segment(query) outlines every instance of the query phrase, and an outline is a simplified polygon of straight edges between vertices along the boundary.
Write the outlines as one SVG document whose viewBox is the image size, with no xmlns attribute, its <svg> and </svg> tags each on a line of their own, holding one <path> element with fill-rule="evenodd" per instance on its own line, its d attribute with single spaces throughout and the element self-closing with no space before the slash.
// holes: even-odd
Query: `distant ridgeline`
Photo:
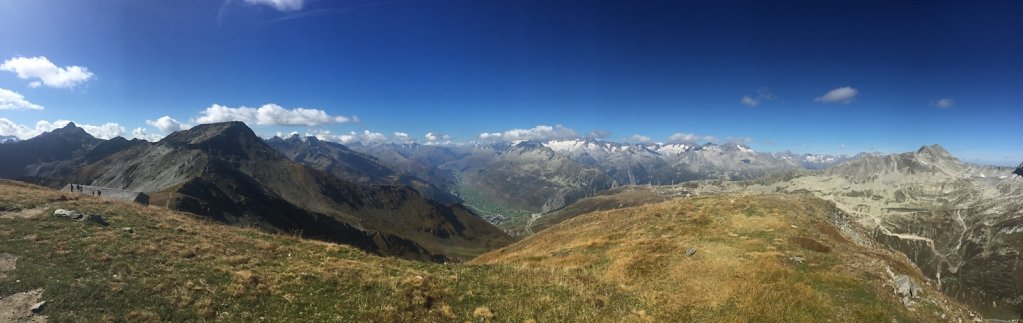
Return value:
<svg viewBox="0 0 1023 323">
<path fill-rule="evenodd" d="M 78 192 L 82 194 L 98 195 L 102 197 L 148 205 L 150 199 L 149 195 L 141 192 L 129 191 L 120 189 L 87 185 L 75 184 L 67 184 L 61 189 L 64 191 Z M 75 185 L 75 189 L 72 189 L 71 185 Z M 78 189 L 79 185 L 81 188 L 80 192 Z"/>
</svg>

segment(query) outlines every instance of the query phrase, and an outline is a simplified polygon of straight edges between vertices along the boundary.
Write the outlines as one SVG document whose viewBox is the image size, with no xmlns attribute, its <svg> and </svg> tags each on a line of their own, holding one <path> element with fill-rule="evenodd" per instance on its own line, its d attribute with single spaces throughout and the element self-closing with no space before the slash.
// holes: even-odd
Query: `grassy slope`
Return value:
<svg viewBox="0 0 1023 323">
<path fill-rule="evenodd" d="M 16 269 L 0 280 L 0 296 L 42 288 L 48 304 L 44 314 L 57 321 L 173 320 L 266 321 L 465 321 L 493 315 L 497 321 L 674 321 L 688 319 L 707 321 L 809 321 L 834 318 L 840 321 L 934 321 L 943 305 L 923 304 L 908 312 L 886 286 L 878 285 L 880 259 L 892 263 L 893 270 L 920 275 L 901 258 L 873 253 L 816 230 L 824 204 L 818 200 L 792 200 L 788 198 L 708 198 L 677 200 L 658 204 L 580 216 L 468 264 L 431 264 L 369 255 L 349 247 L 217 224 L 182 213 L 103 200 L 0 180 L 0 252 L 18 256 Z M 50 216 L 57 207 L 103 214 L 112 224 L 105 227 Z M 832 249 L 830 253 L 811 252 L 785 240 L 792 235 L 821 241 Z M 785 256 L 798 254 L 808 259 L 801 265 L 787 262 Z M 40 214 L 28 219 L 2 217 L 13 212 Z M 695 257 L 679 255 L 690 245 L 700 248 Z M 927 288 L 925 299 L 946 300 Z M 959 314 L 951 301 L 949 315 Z"/>
<path fill-rule="evenodd" d="M 519 268 L 545 268 L 588 277 L 599 283 L 614 283 L 637 297 L 651 309 L 646 314 L 659 321 L 722 321 L 733 322 L 756 321 L 772 322 L 811 321 L 948 321 L 948 317 L 961 316 L 965 309 L 928 286 L 913 309 L 907 309 L 894 293 L 886 267 L 897 273 L 908 274 L 921 283 L 919 271 L 901 254 L 854 245 L 829 223 L 828 216 L 835 209 L 822 200 L 791 195 L 730 195 L 681 199 L 637 207 L 591 213 L 570 219 L 512 245 L 480 256 L 472 263 L 503 264 Z M 691 246 L 699 251 L 688 258 L 683 254 Z M 792 257 L 805 258 L 801 264 Z"/>
<path fill-rule="evenodd" d="M 611 284 L 594 284 L 582 278 L 555 271 L 521 269 L 497 265 L 443 265 L 372 256 L 350 247 L 259 232 L 201 220 L 187 214 L 69 194 L 39 187 L 0 181 L 0 211 L 37 210 L 40 215 L 33 218 L 0 218 L 0 252 L 18 256 L 17 268 L 0 281 L 0 297 L 43 287 L 43 299 L 49 301 L 44 314 L 54 321 L 168 320 L 285 321 L 445 321 L 474 319 L 477 308 L 486 307 L 500 320 L 521 321 L 528 319 L 543 321 L 574 319 L 621 320 L 644 308 L 634 297 Z M 57 207 L 103 214 L 112 223 L 108 228 L 50 216 Z M 124 232 L 121 227 L 133 227 L 134 233 Z"/>
</svg>

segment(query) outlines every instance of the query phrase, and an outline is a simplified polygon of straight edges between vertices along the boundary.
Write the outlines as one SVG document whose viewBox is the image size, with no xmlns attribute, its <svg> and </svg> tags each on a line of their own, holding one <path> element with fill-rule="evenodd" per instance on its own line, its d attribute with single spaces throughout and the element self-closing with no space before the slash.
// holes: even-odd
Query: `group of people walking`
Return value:
<svg viewBox="0 0 1023 323">
<path fill-rule="evenodd" d="M 70 185 L 70 190 L 72 193 L 76 191 L 76 189 L 79 193 L 83 193 L 83 189 L 81 185 L 71 184 Z M 95 196 L 101 196 L 102 192 L 99 190 L 92 190 L 92 195 Z"/>
</svg>

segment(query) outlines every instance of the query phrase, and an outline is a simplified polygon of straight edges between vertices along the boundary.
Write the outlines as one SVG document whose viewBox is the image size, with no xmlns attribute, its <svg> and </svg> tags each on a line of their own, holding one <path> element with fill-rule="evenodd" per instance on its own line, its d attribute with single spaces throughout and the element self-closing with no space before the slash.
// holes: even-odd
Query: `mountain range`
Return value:
<svg viewBox="0 0 1023 323">
<path fill-rule="evenodd" d="M 0 176 L 59 188 L 69 182 L 149 193 L 152 204 L 222 222 L 351 245 L 375 254 L 439 262 L 464 260 L 505 247 L 516 240 L 512 235 L 528 236 L 572 223 L 572 218 L 596 212 L 647 205 L 685 197 L 727 194 L 771 194 L 810 195 L 828 201 L 849 217 L 836 227 L 860 246 L 878 245 L 905 254 L 930 285 L 994 318 L 1012 317 L 1023 304 L 1023 216 L 1023 165 L 1017 169 L 964 163 L 936 144 L 912 152 L 847 156 L 758 152 L 743 144 L 623 144 L 590 139 L 431 145 L 408 143 L 342 145 L 309 137 L 259 139 L 243 122 L 204 124 L 170 134 L 158 142 L 119 139 L 99 140 L 73 124 L 26 140 L 0 144 Z"/>
<path fill-rule="evenodd" d="M 222 222 L 297 234 L 312 238 L 350 244 L 374 253 L 438 261 L 463 259 L 513 241 L 508 235 L 484 221 L 449 196 L 432 200 L 413 187 L 399 184 L 403 178 L 383 179 L 393 173 L 367 159 L 350 158 L 348 166 L 324 167 L 306 166 L 273 149 L 242 122 L 201 125 L 171 134 L 157 142 L 96 139 L 73 124 L 28 140 L 0 145 L 0 152 L 17 158 L 4 158 L 3 176 L 56 186 L 74 183 L 144 192 L 150 195 L 152 204 L 189 212 Z M 345 176 L 345 169 L 366 174 L 361 176 Z"/>
<path fill-rule="evenodd" d="M 413 143 L 353 144 L 349 148 L 375 157 L 383 164 L 395 169 L 404 170 L 464 199 L 467 205 L 514 235 L 524 234 L 526 223 L 535 216 L 561 209 L 579 200 L 617 186 L 642 184 L 665 185 L 703 179 L 742 180 L 786 170 L 821 169 L 856 157 L 812 154 L 774 153 L 757 152 L 745 145 L 733 143 L 725 144 L 629 144 L 584 138 L 567 140 L 528 141 L 460 144 L 452 145 L 426 145 Z"/>
</svg>

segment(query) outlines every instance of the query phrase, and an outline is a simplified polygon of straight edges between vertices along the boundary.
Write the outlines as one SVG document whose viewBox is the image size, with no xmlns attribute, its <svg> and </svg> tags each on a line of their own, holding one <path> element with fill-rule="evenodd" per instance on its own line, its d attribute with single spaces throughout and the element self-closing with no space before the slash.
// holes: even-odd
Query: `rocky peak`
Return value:
<svg viewBox="0 0 1023 323">
<path fill-rule="evenodd" d="M 930 146 L 922 146 L 917 152 L 917 156 L 926 156 L 941 159 L 954 158 L 950 153 L 938 144 L 935 144 Z"/>
<path fill-rule="evenodd" d="M 241 122 L 228 122 L 199 125 L 187 130 L 174 132 L 157 143 L 178 147 L 183 147 L 231 155 L 250 155 L 254 153 L 273 153 L 272 149 L 268 146 L 247 126 Z"/>
<path fill-rule="evenodd" d="M 70 122 L 62 128 L 55 129 L 50 133 L 65 137 L 71 136 L 78 137 L 95 138 L 87 133 L 84 129 L 79 127 L 73 122 Z"/>
</svg>

